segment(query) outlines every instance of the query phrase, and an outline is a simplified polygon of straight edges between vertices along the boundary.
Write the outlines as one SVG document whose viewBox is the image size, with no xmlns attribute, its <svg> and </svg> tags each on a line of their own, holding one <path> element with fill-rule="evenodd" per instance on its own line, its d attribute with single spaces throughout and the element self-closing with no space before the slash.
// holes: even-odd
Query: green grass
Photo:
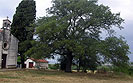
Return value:
<svg viewBox="0 0 133 83">
<path fill-rule="evenodd" d="M 61 71 L 47 70 L 17 70 L 15 71 L 1 71 L 0 74 L 0 83 L 6 83 L 4 82 L 15 83 L 133 83 L 133 77 L 129 76 L 122 75 L 104 74 L 94 74 L 78 73 L 66 73 Z"/>
<path fill-rule="evenodd" d="M 18 77 L 6 76 L 2 75 L 1 77 L 0 75 L 0 80 L 2 78 L 13 79 L 19 79 L 19 77 Z"/>
</svg>

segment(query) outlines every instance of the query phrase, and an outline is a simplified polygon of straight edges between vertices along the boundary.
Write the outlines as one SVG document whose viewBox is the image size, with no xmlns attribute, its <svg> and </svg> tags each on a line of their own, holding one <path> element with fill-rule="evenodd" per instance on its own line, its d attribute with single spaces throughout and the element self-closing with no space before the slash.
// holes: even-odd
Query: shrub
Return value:
<svg viewBox="0 0 133 83">
<path fill-rule="evenodd" d="M 59 64 L 49 64 L 49 69 L 54 69 L 55 70 L 59 69 Z"/>
<path fill-rule="evenodd" d="M 128 68 L 129 74 L 129 75 L 133 75 L 133 66 L 130 66 L 129 70 Z"/>
<path fill-rule="evenodd" d="M 106 73 L 110 71 L 112 71 L 112 66 L 100 66 L 97 68 L 97 72 L 100 73 Z"/>
</svg>

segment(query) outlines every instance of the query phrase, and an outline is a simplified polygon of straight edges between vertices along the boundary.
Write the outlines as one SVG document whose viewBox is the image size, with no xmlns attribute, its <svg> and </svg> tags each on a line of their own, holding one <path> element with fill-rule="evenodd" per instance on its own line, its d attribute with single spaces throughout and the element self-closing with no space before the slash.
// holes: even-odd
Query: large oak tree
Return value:
<svg viewBox="0 0 133 83">
<path fill-rule="evenodd" d="M 38 20 L 38 24 L 37 22 L 38 28 L 36 29 L 37 39 L 33 42 L 34 46 L 34 47 L 30 49 L 27 53 L 27 54 L 32 55 L 35 57 L 50 57 L 57 54 L 62 56 L 66 57 L 66 64 L 65 71 L 67 72 L 71 72 L 71 67 L 73 59 L 83 58 L 82 61 L 87 57 L 85 56 L 89 57 L 86 59 L 90 60 L 91 58 L 92 62 L 94 60 L 98 62 L 98 56 L 95 54 L 98 54 L 98 48 L 95 47 L 99 44 L 94 42 L 100 42 L 100 35 L 102 32 L 102 30 L 111 30 L 113 26 L 117 27 L 121 29 L 122 28 L 121 24 L 123 21 L 123 19 L 121 18 L 119 13 L 112 13 L 109 7 L 103 5 L 99 5 L 96 0 L 52 0 L 53 4 L 51 8 L 47 9 L 47 11 L 48 15 Z M 90 42 L 89 40 L 94 40 Z M 94 45 L 89 45 L 89 44 L 93 44 Z"/>
</svg>

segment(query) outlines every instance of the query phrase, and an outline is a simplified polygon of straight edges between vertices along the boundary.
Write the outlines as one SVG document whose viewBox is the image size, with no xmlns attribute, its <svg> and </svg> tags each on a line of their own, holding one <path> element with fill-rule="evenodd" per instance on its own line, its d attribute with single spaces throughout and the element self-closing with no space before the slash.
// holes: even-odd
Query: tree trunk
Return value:
<svg viewBox="0 0 133 83">
<path fill-rule="evenodd" d="M 67 63 L 65 59 L 65 57 L 63 61 L 61 61 L 60 66 L 60 70 L 65 71 L 66 67 L 66 63 Z"/>
<path fill-rule="evenodd" d="M 25 68 L 24 60 L 25 62 L 24 58 L 24 57 L 25 56 L 21 55 L 21 60 L 22 68 Z"/>
<path fill-rule="evenodd" d="M 71 73 L 73 71 L 71 69 L 73 57 L 72 54 L 72 52 L 69 52 L 66 58 L 67 58 L 67 60 L 65 72 Z"/>
<path fill-rule="evenodd" d="M 79 57 L 79 60 L 77 68 L 77 72 L 81 71 L 80 70 L 81 65 L 81 61 Z"/>
</svg>

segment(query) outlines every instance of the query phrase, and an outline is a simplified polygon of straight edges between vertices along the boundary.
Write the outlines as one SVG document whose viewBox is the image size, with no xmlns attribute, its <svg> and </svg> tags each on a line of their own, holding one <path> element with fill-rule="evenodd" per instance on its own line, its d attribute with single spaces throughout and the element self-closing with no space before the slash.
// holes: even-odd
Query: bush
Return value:
<svg viewBox="0 0 133 83">
<path fill-rule="evenodd" d="M 132 75 L 133 77 L 133 66 L 132 66 L 127 70 L 129 71 L 129 75 Z"/>
<path fill-rule="evenodd" d="M 49 69 L 53 69 L 56 70 L 60 68 L 59 64 L 49 64 Z"/>
<path fill-rule="evenodd" d="M 112 66 L 100 66 L 97 68 L 97 72 L 100 73 L 106 73 L 110 71 L 112 71 Z"/>
<path fill-rule="evenodd" d="M 73 70 L 77 70 L 77 66 L 74 65 L 73 64 L 71 69 Z"/>
<path fill-rule="evenodd" d="M 118 67 L 114 66 L 113 69 L 114 72 L 118 74 L 120 73 L 121 75 L 121 73 L 125 74 L 129 74 L 129 67 Z"/>
</svg>

